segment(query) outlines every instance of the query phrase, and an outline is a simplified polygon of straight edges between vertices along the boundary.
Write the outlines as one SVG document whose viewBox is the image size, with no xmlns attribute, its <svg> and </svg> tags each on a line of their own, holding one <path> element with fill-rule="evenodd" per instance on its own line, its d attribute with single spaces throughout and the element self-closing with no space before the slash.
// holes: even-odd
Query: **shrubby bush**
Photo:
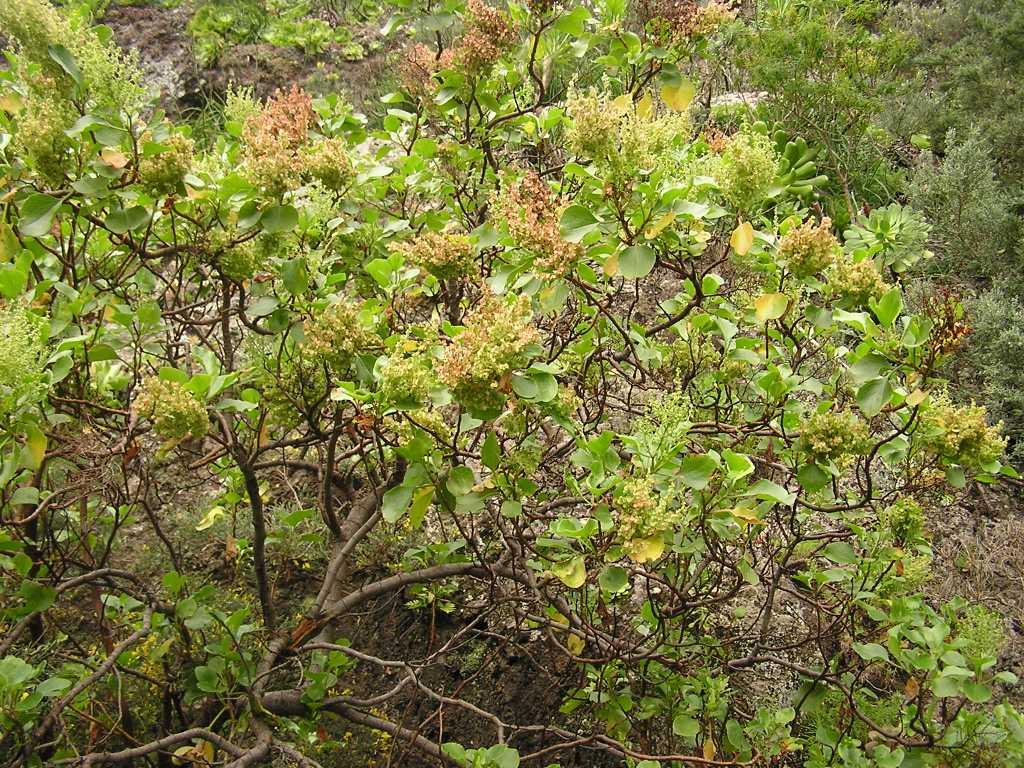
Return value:
<svg viewBox="0 0 1024 768">
<path fill-rule="evenodd" d="M 865 98 L 846 134 L 748 119 L 732 133 L 702 123 L 695 96 L 740 22 L 723 4 L 605 2 L 565 8 L 545 1 L 494 9 L 478 0 L 447 5 L 429 40 L 411 41 L 379 127 L 334 98 L 314 99 L 295 86 L 262 103 L 239 91 L 227 100 L 223 130 L 203 145 L 143 103 L 135 67 L 96 35 L 74 50 L 62 47 L 67 23 L 41 0 L 0 0 L 0 22 L 20 43 L 0 81 L 2 347 L 17 369 L 0 379 L 4 408 L 20 415 L 0 437 L 0 583 L 5 634 L 0 642 L 0 750 L 17 764 L 134 763 L 167 751 L 193 763 L 339 762 L 338 721 L 372 729 L 436 762 L 488 768 L 601 759 L 627 765 L 802 763 L 811 766 L 1018 765 L 1024 755 L 1024 719 L 1006 698 L 1016 680 L 979 636 L 994 622 L 959 601 L 934 606 L 920 593 L 933 568 L 927 511 L 962 488 L 1016 474 L 1002 463 L 1004 437 L 984 407 L 949 398 L 942 370 L 965 341 L 963 307 L 948 293 L 909 308 L 901 280 L 926 255 L 927 223 L 862 176 L 882 206 L 859 213 L 845 162 L 860 159 L 877 96 L 859 94 L 887 69 L 885 46 L 837 31 L 793 3 L 804 30 L 775 29 L 764 39 L 781 56 L 793 31 L 803 77 L 795 91 L 771 73 L 761 81 L 829 120 Z M 503 652 L 524 656 L 558 686 L 559 712 L 535 706 L 522 721 L 435 674 L 448 655 L 483 642 L 494 652 L 464 667 L 479 676 Z M 353 615 L 402 592 L 405 609 L 451 622 L 451 638 L 403 659 L 342 636 Z M 238 579 L 212 582 L 196 566 L 222 517 L 235 522 L 224 555 Z M 284 592 L 277 556 L 298 537 L 321 553 Z M 204 490 L 195 525 L 170 531 L 161 523 L 182 486 Z M 161 546 L 158 579 L 133 565 L 142 537 Z M 394 25 L 438 20 L 418 6 L 400 6 Z M 815 78 L 810 55 L 825 51 L 838 78 Z M 865 71 L 852 67 L 860 41 L 880 57 Z"/>
</svg>

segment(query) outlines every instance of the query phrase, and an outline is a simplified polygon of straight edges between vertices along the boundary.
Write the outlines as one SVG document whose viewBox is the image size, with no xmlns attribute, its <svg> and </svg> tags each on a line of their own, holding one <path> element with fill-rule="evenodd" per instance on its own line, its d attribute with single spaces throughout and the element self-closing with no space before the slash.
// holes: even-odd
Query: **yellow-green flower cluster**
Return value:
<svg viewBox="0 0 1024 768">
<path fill-rule="evenodd" d="M 572 91 L 567 98 L 566 113 L 573 120 L 567 135 L 568 146 L 574 154 L 591 159 L 611 175 L 610 181 L 617 186 L 642 173 L 672 167 L 677 160 L 671 150 L 675 142 L 690 135 L 691 129 L 689 118 L 684 112 L 666 112 L 657 116 L 650 101 L 635 105 L 629 95 L 614 97 L 591 86 L 587 91 Z"/>
<path fill-rule="evenodd" d="M 8 422 L 24 407 L 36 402 L 44 396 L 46 391 L 43 381 L 43 372 L 47 354 L 46 339 L 47 335 L 46 320 L 23 307 L 12 306 L 0 310 L 0 359 L 3 363 L 0 367 L 0 422 Z"/>
<path fill-rule="evenodd" d="M 15 152 L 26 160 L 27 164 L 51 184 L 58 186 L 62 184 L 67 156 L 74 144 L 65 132 L 74 122 L 76 114 L 71 102 L 56 95 L 47 86 L 56 87 L 54 81 L 47 76 L 40 76 L 37 80 L 38 88 L 33 88 L 25 97 L 22 109 L 18 114 L 14 135 Z"/>
<path fill-rule="evenodd" d="M 717 160 L 712 166 L 713 174 L 726 201 L 739 210 L 748 210 L 760 203 L 765 197 L 776 174 L 778 163 L 778 157 L 774 146 L 768 137 L 759 133 L 741 131 L 730 138 Z"/>
<path fill-rule="evenodd" d="M 205 407 L 196 396 L 187 390 L 181 383 L 153 377 L 149 377 L 143 381 L 134 403 L 135 411 L 141 416 L 150 420 L 156 433 L 168 439 L 181 439 L 189 436 L 200 437 L 206 433 L 209 423 Z"/>
<path fill-rule="evenodd" d="M 842 258 L 837 260 L 828 273 L 828 283 L 829 291 L 858 307 L 867 306 L 871 299 L 877 299 L 887 292 L 890 286 L 884 281 L 874 260 L 870 258 L 864 258 L 858 261 Z"/>
<path fill-rule="evenodd" d="M 379 337 L 364 325 L 357 306 L 345 300 L 328 306 L 317 318 L 306 320 L 303 325 L 306 351 L 314 358 L 323 362 L 331 368 L 335 373 L 343 375 L 349 370 L 353 357 L 359 354 L 378 349 L 380 345 Z"/>
<path fill-rule="evenodd" d="M 838 241 L 831 230 L 831 220 L 825 216 L 817 226 L 810 220 L 790 230 L 781 238 L 778 248 L 778 256 L 797 277 L 807 277 L 821 273 L 833 265 L 841 251 Z"/>
<path fill-rule="evenodd" d="M 499 407 L 504 401 L 509 375 L 527 362 L 526 348 L 537 340 L 539 335 L 533 324 L 533 315 L 529 297 L 521 296 L 505 298 L 489 294 L 466 320 L 464 330 L 457 334 L 444 352 L 438 367 L 438 377 L 450 389 L 457 400 L 471 408 L 488 409 Z"/>
<path fill-rule="evenodd" d="M 218 229 L 210 233 L 209 240 L 209 247 L 211 254 L 215 259 L 225 277 L 238 282 L 251 279 L 262 262 L 262 253 L 258 242 L 254 237 L 237 243 L 238 232 L 230 229 Z"/>
<path fill-rule="evenodd" d="M 1006 441 L 1001 435 L 1001 425 L 988 425 L 986 407 L 976 405 L 960 406 L 953 404 L 945 395 L 935 397 L 921 417 L 921 437 L 926 448 L 943 458 L 974 470 L 999 459 L 1005 450 Z"/>
<path fill-rule="evenodd" d="M 658 493 L 650 476 L 630 476 L 622 481 L 614 499 L 614 508 L 617 534 L 624 541 L 646 537 L 671 529 L 678 518 L 678 511 L 674 493 Z"/>
<path fill-rule="evenodd" d="M 386 404 L 403 408 L 418 408 L 429 402 L 430 391 L 436 384 L 429 361 L 424 355 L 416 354 L 407 356 L 397 352 L 382 362 L 378 370 L 378 379 L 379 393 Z"/>
<path fill-rule="evenodd" d="M 471 242 L 467 236 L 451 233 L 424 231 L 411 240 L 398 243 L 392 246 L 393 251 L 402 255 L 405 260 L 440 279 L 457 278 L 472 274 L 476 267 Z"/>
<path fill-rule="evenodd" d="M 328 189 L 335 191 L 341 191 L 348 187 L 356 176 L 346 142 L 340 138 L 325 138 L 309 145 L 304 151 L 304 163 L 306 172 L 312 177 L 318 180 Z"/>
<path fill-rule="evenodd" d="M 616 150 L 620 123 L 632 108 L 632 100 L 629 96 L 619 99 L 612 98 L 595 87 L 591 87 L 585 91 L 571 90 L 567 97 L 565 109 L 572 122 L 566 137 L 568 147 L 573 154 L 598 160 L 604 158 Z"/>
<path fill-rule="evenodd" d="M 164 149 L 154 154 L 143 154 L 139 163 L 139 179 L 142 186 L 153 195 L 160 196 L 173 194 L 181 187 L 184 177 L 191 169 L 194 156 L 194 142 L 190 138 L 179 133 L 172 133 L 160 143 Z M 152 135 L 147 133 L 142 136 L 142 145 L 153 142 Z"/>
<path fill-rule="evenodd" d="M 890 535 L 893 542 L 900 546 L 908 546 L 921 538 L 924 532 L 925 516 L 920 504 L 908 497 L 902 497 L 879 513 L 879 523 Z"/>
<path fill-rule="evenodd" d="M 867 424 L 852 411 L 846 410 L 812 414 L 801 425 L 801 440 L 804 450 L 818 462 L 825 463 L 832 461 L 840 462 L 847 457 L 854 456 L 864 451 L 869 444 L 869 434 Z"/>
</svg>

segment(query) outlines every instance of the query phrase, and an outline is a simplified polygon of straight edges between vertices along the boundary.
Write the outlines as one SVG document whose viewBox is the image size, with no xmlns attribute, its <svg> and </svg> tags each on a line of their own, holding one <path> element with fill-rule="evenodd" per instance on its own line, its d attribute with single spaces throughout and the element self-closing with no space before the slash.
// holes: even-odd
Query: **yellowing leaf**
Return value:
<svg viewBox="0 0 1024 768">
<path fill-rule="evenodd" d="M 643 119 L 649 119 L 653 113 L 653 101 L 649 93 L 646 93 L 636 104 L 636 114 Z"/>
<path fill-rule="evenodd" d="M 643 563 L 655 560 L 661 556 L 665 549 L 665 543 L 661 534 L 655 534 L 655 535 L 643 538 L 636 538 L 629 541 L 627 549 L 631 558 L 638 563 Z"/>
<path fill-rule="evenodd" d="M 632 103 L 632 96 L 627 93 L 619 96 L 612 100 L 611 105 L 616 111 L 624 112 L 629 108 Z"/>
<path fill-rule="evenodd" d="M 661 97 L 667 106 L 676 111 L 685 111 L 694 98 L 696 91 L 694 83 L 686 79 L 682 79 L 675 85 L 666 84 L 661 89 Z"/>
<path fill-rule="evenodd" d="M 918 387 L 906 397 L 906 403 L 913 408 L 923 402 L 927 397 L 927 393 Z"/>
<path fill-rule="evenodd" d="M 738 506 L 730 510 L 730 514 L 738 520 L 749 525 L 763 525 L 766 523 L 758 516 L 756 508 Z"/>
<path fill-rule="evenodd" d="M 226 512 L 222 506 L 217 505 L 217 506 L 212 507 L 195 527 L 195 530 L 202 531 L 207 529 L 213 526 L 217 519 L 226 515 Z"/>
<path fill-rule="evenodd" d="M 645 238 L 649 240 L 653 239 L 658 236 L 661 232 L 673 222 L 676 216 L 675 212 L 671 211 L 662 216 L 646 228 L 644 234 Z"/>
<path fill-rule="evenodd" d="M 570 653 L 575 656 L 579 656 L 583 650 L 585 645 L 584 639 L 575 634 L 570 634 L 566 640 L 566 646 Z"/>
<path fill-rule="evenodd" d="M 602 268 L 605 274 L 609 277 L 614 277 L 619 271 L 619 253 L 614 253 L 605 260 Z"/>
<path fill-rule="evenodd" d="M 733 230 L 730 240 L 730 246 L 739 256 L 743 256 L 748 253 L 753 243 L 753 235 L 754 231 L 750 222 L 742 222 Z"/>
<path fill-rule="evenodd" d="M 584 559 L 581 555 L 555 565 L 551 569 L 554 575 L 567 586 L 574 589 L 581 587 L 585 583 L 587 576 Z"/>
<path fill-rule="evenodd" d="M 16 237 L 8 224 L 4 221 L 0 221 L 0 263 L 5 263 L 13 259 L 20 250 L 20 245 Z"/>
<path fill-rule="evenodd" d="M 103 161 L 107 164 L 115 168 L 124 168 L 128 163 L 128 158 L 121 152 L 117 149 L 108 147 L 103 149 L 100 154 Z"/>
<path fill-rule="evenodd" d="M 705 760 L 712 760 L 717 753 L 717 748 L 713 739 L 710 737 L 705 740 L 703 747 L 703 756 Z"/>
<path fill-rule="evenodd" d="M 12 114 L 19 112 L 23 105 L 21 97 L 14 93 L 5 93 L 0 98 L 0 109 Z"/>
<path fill-rule="evenodd" d="M 789 304 L 789 297 L 781 293 L 764 294 L 757 298 L 754 303 L 756 316 L 759 322 L 765 322 L 780 318 L 784 315 L 788 308 Z"/>
<path fill-rule="evenodd" d="M 45 457 L 47 442 L 47 438 L 44 432 L 34 425 L 30 425 L 27 429 L 26 441 L 24 455 L 26 465 L 31 469 L 38 469 L 41 465 Z"/>
</svg>

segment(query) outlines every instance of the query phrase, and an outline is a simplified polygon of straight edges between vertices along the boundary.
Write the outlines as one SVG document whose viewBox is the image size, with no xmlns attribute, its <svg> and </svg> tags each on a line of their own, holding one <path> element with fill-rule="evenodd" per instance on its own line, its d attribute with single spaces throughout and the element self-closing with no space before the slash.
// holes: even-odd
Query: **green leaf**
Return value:
<svg viewBox="0 0 1024 768">
<path fill-rule="evenodd" d="M 298 214 L 295 208 L 289 205 L 278 205 L 271 207 L 264 211 L 261 216 L 260 221 L 265 232 L 270 233 L 276 233 L 290 231 L 298 224 Z"/>
<path fill-rule="evenodd" d="M 498 467 L 500 460 L 500 447 L 495 432 L 492 430 L 489 430 L 481 448 L 481 459 L 483 464 L 489 469 L 494 470 Z"/>
<path fill-rule="evenodd" d="M 138 230 L 145 226 L 149 220 L 149 212 L 141 206 L 135 206 L 130 208 L 115 210 L 108 215 L 104 223 L 113 233 L 120 234 Z"/>
<path fill-rule="evenodd" d="M 38 685 L 34 692 L 43 698 L 51 698 L 65 690 L 71 686 L 71 681 L 67 679 L 59 677 L 52 677 L 45 680 Z"/>
<path fill-rule="evenodd" d="M 852 646 L 855 652 L 863 659 L 867 661 L 889 661 L 889 654 L 885 647 L 876 643 L 853 643 Z"/>
<path fill-rule="evenodd" d="M 721 451 L 728 468 L 727 477 L 733 481 L 741 479 L 753 473 L 754 469 L 754 465 L 751 459 L 746 455 L 738 453 L 728 449 Z"/>
<path fill-rule="evenodd" d="M 891 327 L 896 319 L 902 311 L 903 307 L 902 289 L 897 285 L 887 292 L 876 302 L 872 301 L 871 306 L 880 323 L 886 327 Z"/>
<path fill-rule="evenodd" d="M 887 378 L 881 377 L 864 383 L 858 390 L 856 398 L 858 405 L 867 418 L 875 417 L 889 401 L 893 391 Z"/>
<path fill-rule="evenodd" d="M 829 482 L 831 475 L 812 462 L 801 466 L 797 473 L 797 479 L 801 487 L 810 492 L 815 492 L 826 486 Z"/>
<path fill-rule="evenodd" d="M 50 232 L 54 216 L 61 205 L 61 201 L 48 195 L 36 193 L 31 195 L 21 204 L 21 220 L 19 224 L 20 232 L 24 235 L 34 237 L 42 237 Z"/>
<path fill-rule="evenodd" d="M 47 585 L 42 585 L 32 581 L 26 580 L 21 583 L 19 590 L 19 594 L 23 599 L 25 603 L 24 609 L 28 614 L 38 613 L 44 611 L 52 605 L 56 598 L 57 593 L 55 589 Z"/>
<path fill-rule="evenodd" d="M 464 495 L 470 492 L 475 484 L 476 480 L 473 472 L 469 467 L 463 466 L 457 466 L 452 469 L 446 482 L 446 486 L 449 492 L 456 496 Z"/>
<path fill-rule="evenodd" d="M 215 693 L 221 691 L 223 687 L 219 676 L 215 670 L 208 666 L 200 666 L 195 668 L 195 675 L 198 688 L 205 692 Z"/>
<path fill-rule="evenodd" d="M 413 492 L 409 511 L 410 523 L 413 529 L 419 528 L 433 499 L 435 491 L 435 485 L 424 485 Z"/>
<path fill-rule="evenodd" d="M 623 567 L 615 565 L 609 565 L 604 568 L 599 575 L 598 581 L 601 588 L 613 594 L 621 592 L 629 586 L 628 572 Z"/>
<path fill-rule="evenodd" d="M 583 206 L 576 204 L 568 207 L 563 213 L 560 220 L 560 231 L 563 238 L 572 243 L 578 243 L 588 234 L 598 228 L 599 222 L 589 210 Z"/>
<path fill-rule="evenodd" d="M 281 268 L 281 273 L 282 281 L 286 289 L 295 296 L 305 292 L 309 286 L 309 278 L 304 258 L 299 257 L 285 261 Z"/>
<path fill-rule="evenodd" d="M 634 245 L 625 249 L 619 256 L 619 271 L 625 277 L 631 279 L 637 279 L 647 276 L 652 270 L 656 261 L 656 257 L 652 248 L 646 245 Z"/>
<path fill-rule="evenodd" d="M 55 62 L 71 77 L 75 84 L 81 86 L 83 81 L 81 72 L 74 58 L 68 49 L 61 45 L 57 44 L 50 44 L 47 49 L 49 57 Z"/>
<path fill-rule="evenodd" d="M 681 478 L 684 484 L 696 490 L 702 490 L 707 487 L 709 481 L 718 466 L 718 462 L 711 456 L 707 454 L 691 454 L 684 458 L 681 464 Z"/>
<path fill-rule="evenodd" d="M 675 717 L 672 722 L 672 729 L 674 734 L 682 738 L 691 740 L 695 739 L 701 730 L 700 722 L 690 716 L 681 714 Z"/>
<path fill-rule="evenodd" d="M 841 541 L 831 543 L 824 548 L 824 556 L 833 562 L 841 564 L 852 564 L 858 561 L 857 553 L 849 543 Z"/>
<path fill-rule="evenodd" d="M 404 484 L 395 487 L 387 491 L 382 498 L 381 509 L 382 517 L 389 523 L 394 523 L 404 515 L 409 506 L 412 498 L 413 488 Z"/>
<path fill-rule="evenodd" d="M 29 469 L 36 470 L 41 466 L 45 456 L 47 445 L 47 438 L 44 432 L 35 424 L 29 424 L 26 429 L 26 436 L 25 449 L 23 455 L 23 465 Z"/>
<path fill-rule="evenodd" d="M 761 479 L 743 494 L 745 496 L 753 496 L 786 505 L 791 505 L 796 499 L 796 494 L 788 491 L 786 489 L 774 482 L 766 479 Z"/>
</svg>

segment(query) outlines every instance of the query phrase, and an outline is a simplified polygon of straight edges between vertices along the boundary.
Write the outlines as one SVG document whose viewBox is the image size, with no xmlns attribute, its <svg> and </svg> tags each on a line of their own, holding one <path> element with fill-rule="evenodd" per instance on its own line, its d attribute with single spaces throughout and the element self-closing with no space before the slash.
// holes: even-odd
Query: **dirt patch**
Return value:
<svg viewBox="0 0 1024 768">
<path fill-rule="evenodd" d="M 382 49 L 356 61 L 346 60 L 339 46 L 332 46 L 320 56 L 307 56 L 297 49 L 258 43 L 230 46 L 213 66 L 201 68 L 197 65 L 187 27 L 192 13 L 186 5 L 171 8 L 159 5 L 112 6 L 100 22 L 110 27 L 118 44 L 124 49 L 136 51 L 149 84 L 160 93 L 160 106 L 173 117 L 202 107 L 211 100 L 220 100 L 233 85 L 250 86 L 258 97 L 266 98 L 276 90 L 297 83 L 314 95 L 342 91 L 356 108 L 362 108 L 379 93 L 379 85 L 388 75 L 388 53 Z M 369 28 L 353 31 L 353 36 L 370 51 L 376 32 Z"/>
<path fill-rule="evenodd" d="M 111 28 L 116 42 L 123 48 L 136 51 L 150 86 L 159 91 L 161 106 L 172 115 L 188 108 L 202 107 L 201 76 L 196 66 L 187 26 L 192 12 L 184 5 L 172 8 L 156 5 L 112 5 L 100 21 Z"/>
</svg>

